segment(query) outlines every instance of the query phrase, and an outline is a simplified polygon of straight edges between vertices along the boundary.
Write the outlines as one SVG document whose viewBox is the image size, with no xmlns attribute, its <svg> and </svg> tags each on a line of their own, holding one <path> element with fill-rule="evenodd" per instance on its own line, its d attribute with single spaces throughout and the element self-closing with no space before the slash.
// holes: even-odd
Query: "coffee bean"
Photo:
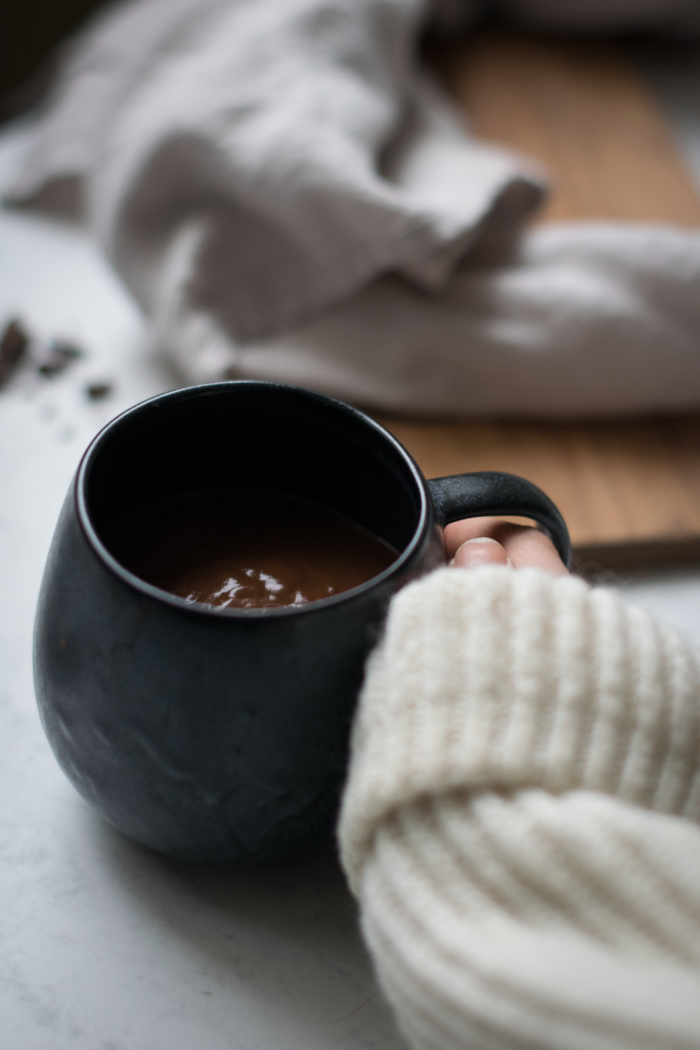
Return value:
<svg viewBox="0 0 700 1050">
<path fill-rule="evenodd" d="M 29 345 L 29 337 L 19 321 L 13 319 L 6 326 L 0 339 L 0 389 L 4 386 L 9 380 L 25 354 Z"/>
<path fill-rule="evenodd" d="M 111 382 L 96 382 L 88 385 L 85 389 L 85 393 L 90 400 L 100 400 L 108 397 L 111 393 L 113 388 Z"/>
<path fill-rule="evenodd" d="M 48 357 L 38 365 L 38 372 L 46 377 L 52 377 L 61 373 L 74 361 L 85 356 L 84 351 L 72 343 L 56 340 L 50 344 Z"/>
</svg>

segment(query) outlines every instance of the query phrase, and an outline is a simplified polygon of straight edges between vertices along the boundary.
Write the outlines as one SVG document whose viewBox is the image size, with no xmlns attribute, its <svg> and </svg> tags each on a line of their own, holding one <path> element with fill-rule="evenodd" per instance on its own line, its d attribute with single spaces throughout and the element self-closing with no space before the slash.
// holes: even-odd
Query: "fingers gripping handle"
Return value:
<svg viewBox="0 0 700 1050">
<path fill-rule="evenodd" d="M 565 566 L 569 568 L 571 556 L 570 538 L 566 524 L 557 507 L 542 490 L 532 483 L 518 476 L 499 472 L 476 472 L 428 480 L 428 482 L 439 523 L 443 526 L 460 519 L 481 516 L 511 515 L 526 517 L 537 521 L 552 541 Z"/>
</svg>

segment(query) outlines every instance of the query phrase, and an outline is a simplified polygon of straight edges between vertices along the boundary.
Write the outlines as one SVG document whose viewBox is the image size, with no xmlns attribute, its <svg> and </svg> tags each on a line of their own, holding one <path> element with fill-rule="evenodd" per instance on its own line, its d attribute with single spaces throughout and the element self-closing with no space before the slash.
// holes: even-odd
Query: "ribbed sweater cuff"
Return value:
<svg viewBox="0 0 700 1050">
<path fill-rule="evenodd" d="M 515 791 L 539 788 L 556 794 L 580 788 L 607 793 L 627 802 L 670 813 L 700 818 L 700 712 L 697 701 L 700 673 L 697 653 L 671 632 L 659 627 L 639 609 L 627 607 L 611 589 L 593 589 L 574 577 L 550 577 L 538 571 L 487 567 L 468 571 L 443 569 L 403 590 L 393 602 L 383 642 L 370 659 L 353 736 L 351 769 L 345 793 L 339 831 L 343 861 L 355 892 L 378 825 L 405 805 L 452 791 Z"/>
</svg>

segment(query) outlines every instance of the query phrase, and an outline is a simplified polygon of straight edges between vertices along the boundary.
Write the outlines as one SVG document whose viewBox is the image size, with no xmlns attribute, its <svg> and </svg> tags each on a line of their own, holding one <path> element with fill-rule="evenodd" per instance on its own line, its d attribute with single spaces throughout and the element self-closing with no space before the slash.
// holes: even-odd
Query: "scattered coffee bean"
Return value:
<svg viewBox="0 0 700 1050">
<path fill-rule="evenodd" d="M 11 320 L 6 326 L 0 339 L 0 389 L 6 384 L 24 356 L 29 344 L 29 337 L 19 321 Z"/>
<path fill-rule="evenodd" d="M 88 385 L 85 389 L 87 397 L 91 400 L 100 400 L 109 396 L 112 391 L 112 384 L 109 382 L 96 382 Z"/>
<path fill-rule="evenodd" d="M 61 373 L 72 362 L 85 356 L 84 352 L 72 343 L 56 340 L 50 344 L 48 357 L 38 365 L 38 372 L 46 377 L 52 377 Z"/>
</svg>

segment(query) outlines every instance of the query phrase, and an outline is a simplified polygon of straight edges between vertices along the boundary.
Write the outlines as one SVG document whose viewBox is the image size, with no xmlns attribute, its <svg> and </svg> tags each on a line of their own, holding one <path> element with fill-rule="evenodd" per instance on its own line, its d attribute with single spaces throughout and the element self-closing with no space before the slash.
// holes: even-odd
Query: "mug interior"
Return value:
<svg viewBox="0 0 700 1050">
<path fill-rule="evenodd" d="M 362 413 L 327 396 L 279 384 L 243 381 L 208 385 L 169 393 L 135 407 L 109 424 L 89 449 L 78 477 L 78 503 L 101 544 L 107 530 L 116 520 L 145 506 L 186 493 L 216 489 L 275 490 L 308 498 L 330 507 L 387 541 L 403 555 L 420 532 L 426 515 L 426 497 L 421 475 L 407 453 L 392 436 Z"/>
</svg>

